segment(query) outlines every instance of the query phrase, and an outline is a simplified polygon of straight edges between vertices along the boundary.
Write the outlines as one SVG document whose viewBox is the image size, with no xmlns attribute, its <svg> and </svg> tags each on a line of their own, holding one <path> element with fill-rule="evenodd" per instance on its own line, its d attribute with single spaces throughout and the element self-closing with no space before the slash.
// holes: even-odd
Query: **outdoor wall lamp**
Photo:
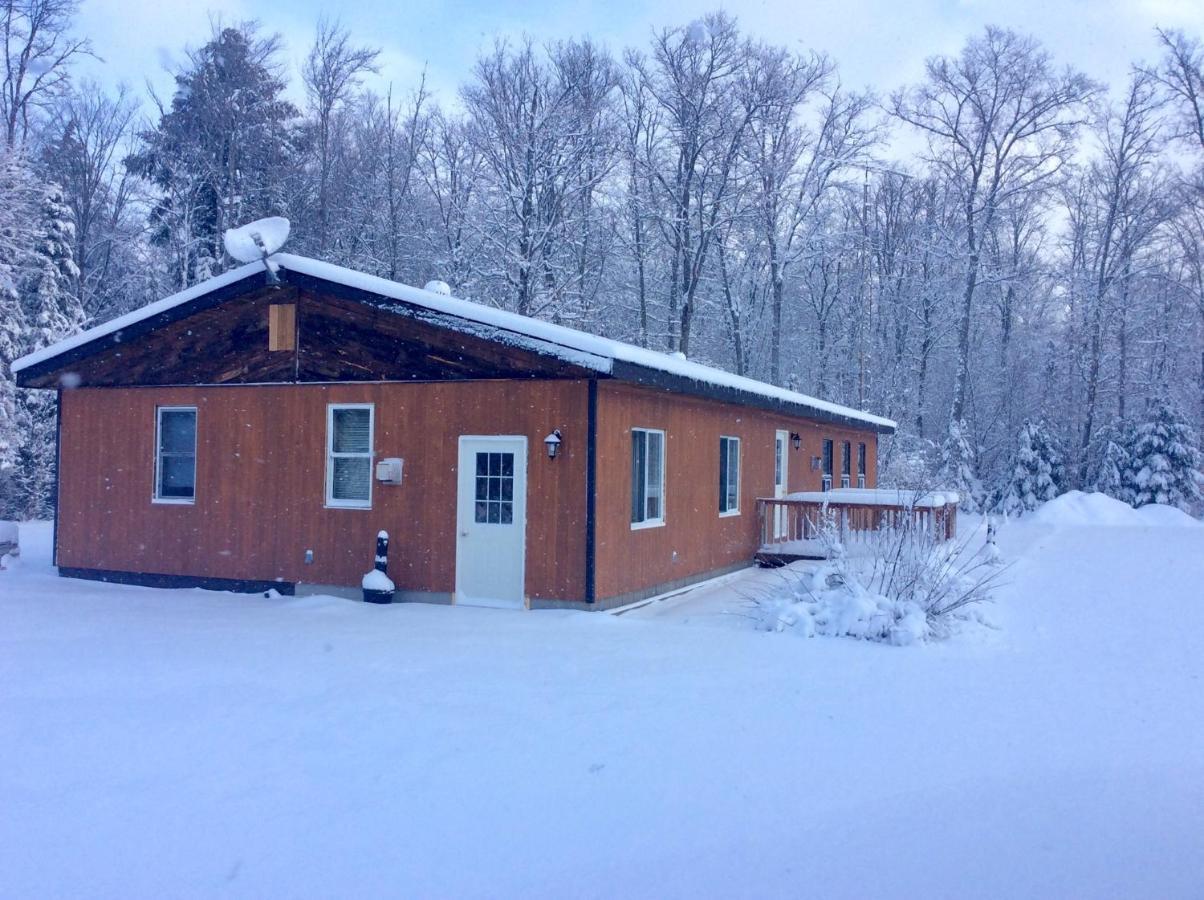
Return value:
<svg viewBox="0 0 1204 900">
<path fill-rule="evenodd" d="M 558 453 L 561 442 L 561 431 L 556 429 L 543 440 L 546 448 L 549 459 L 555 459 Z"/>
<path fill-rule="evenodd" d="M 801 448 L 801 435 L 797 432 L 790 432 L 790 440 L 794 450 L 797 451 Z"/>
</svg>

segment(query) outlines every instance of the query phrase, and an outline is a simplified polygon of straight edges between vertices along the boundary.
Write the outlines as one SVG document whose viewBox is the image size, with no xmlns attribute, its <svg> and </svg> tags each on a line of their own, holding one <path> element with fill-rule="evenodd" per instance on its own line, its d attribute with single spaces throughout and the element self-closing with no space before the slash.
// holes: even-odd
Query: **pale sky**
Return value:
<svg viewBox="0 0 1204 900">
<path fill-rule="evenodd" d="M 83 0 L 78 31 L 90 37 L 104 63 L 86 63 L 85 74 L 109 84 L 125 81 L 142 93 L 148 80 L 169 96 L 172 82 L 166 69 L 182 57 L 182 49 L 205 42 L 212 14 L 230 21 L 258 19 L 266 29 L 282 34 L 295 67 L 306 52 L 319 14 L 340 18 L 359 42 L 382 49 L 380 87 L 392 82 L 396 94 L 411 92 L 424 66 L 437 97 L 450 98 L 470 70 L 477 52 L 499 36 L 528 34 L 537 41 L 589 36 L 617 53 L 627 46 L 645 47 L 652 30 L 685 23 L 720 7 L 737 17 L 745 33 L 784 45 L 827 52 L 838 62 L 845 85 L 886 92 L 918 78 L 928 55 L 956 53 L 966 38 L 992 23 L 1036 35 L 1058 60 L 1114 86 L 1122 82 L 1132 61 L 1156 58 L 1155 26 L 1180 28 L 1204 36 L 1204 0 L 916 0 L 844 0 L 814 3 L 771 0 L 723 4 L 698 0 L 606 0 L 569 0 L 551 5 L 500 0 L 442 3 L 437 0 L 365 0 L 344 4 L 302 0 Z"/>
</svg>

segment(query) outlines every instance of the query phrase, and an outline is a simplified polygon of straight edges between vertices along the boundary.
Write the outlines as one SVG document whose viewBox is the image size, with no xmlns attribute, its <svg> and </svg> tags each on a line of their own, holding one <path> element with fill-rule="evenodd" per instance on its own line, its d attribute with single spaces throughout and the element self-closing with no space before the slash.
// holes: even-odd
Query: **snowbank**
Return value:
<svg viewBox="0 0 1204 900">
<path fill-rule="evenodd" d="M 1075 490 L 1062 495 L 1042 505 L 1032 516 L 1032 522 L 1053 527 L 1099 526 L 1125 527 L 1144 526 L 1174 527 L 1199 526 L 1201 522 L 1173 507 L 1154 504 L 1135 509 L 1120 501 L 1101 493 L 1086 493 Z"/>
<path fill-rule="evenodd" d="M 1199 898 L 1204 847 L 1204 677 L 1201 533 L 1186 529 L 1064 529 L 1033 543 L 995 603 L 1003 631 L 904 653 L 854 640 L 799 641 L 737 628 L 702 627 L 570 611 L 520 612 L 415 604 L 380 606 L 310 596 L 275 600 L 195 590 L 177 591 L 57 578 L 50 565 L 50 527 L 22 525 L 23 563 L 0 590 L 0 897 L 98 896 L 195 898 L 312 897 L 681 897 L 1120 897 Z M 1027 516 L 999 534 L 1007 558 L 1028 526 Z M 743 610 L 738 581 L 726 581 L 729 610 Z M 777 580 L 782 570 L 749 570 L 759 584 Z"/>
</svg>

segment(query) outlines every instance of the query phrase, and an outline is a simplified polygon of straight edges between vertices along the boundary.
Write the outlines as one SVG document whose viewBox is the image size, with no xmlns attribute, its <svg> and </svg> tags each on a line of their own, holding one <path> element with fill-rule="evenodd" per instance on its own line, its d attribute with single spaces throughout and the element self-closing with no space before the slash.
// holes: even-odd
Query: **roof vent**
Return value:
<svg viewBox="0 0 1204 900">
<path fill-rule="evenodd" d="M 451 296 L 451 288 L 446 282 L 439 280 L 431 280 L 426 283 L 423 290 L 443 296 Z"/>
</svg>

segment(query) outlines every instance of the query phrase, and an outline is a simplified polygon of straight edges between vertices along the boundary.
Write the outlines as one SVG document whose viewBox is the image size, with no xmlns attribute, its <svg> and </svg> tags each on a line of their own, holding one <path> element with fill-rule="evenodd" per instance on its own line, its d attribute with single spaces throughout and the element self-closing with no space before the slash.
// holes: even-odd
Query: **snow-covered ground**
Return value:
<svg viewBox="0 0 1204 900">
<path fill-rule="evenodd" d="M 133 588 L 57 579 L 48 565 L 46 527 L 23 529 L 23 558 L 0 576 L 0 895 L 7 897 L 745 896 L 902 897 L 1200 897 L 1204 880 L 1204 527 L 1141 523 L 1075 525 L 1066 514 L 1005 527 L 999 544 L 1015 565 L 991 615 L 999 628 L 913 648 L 755 632 L 740 615 L 744 595 L 776 576 L 757 571 L 620 616 L 356 603 Z"/>
</svg>

